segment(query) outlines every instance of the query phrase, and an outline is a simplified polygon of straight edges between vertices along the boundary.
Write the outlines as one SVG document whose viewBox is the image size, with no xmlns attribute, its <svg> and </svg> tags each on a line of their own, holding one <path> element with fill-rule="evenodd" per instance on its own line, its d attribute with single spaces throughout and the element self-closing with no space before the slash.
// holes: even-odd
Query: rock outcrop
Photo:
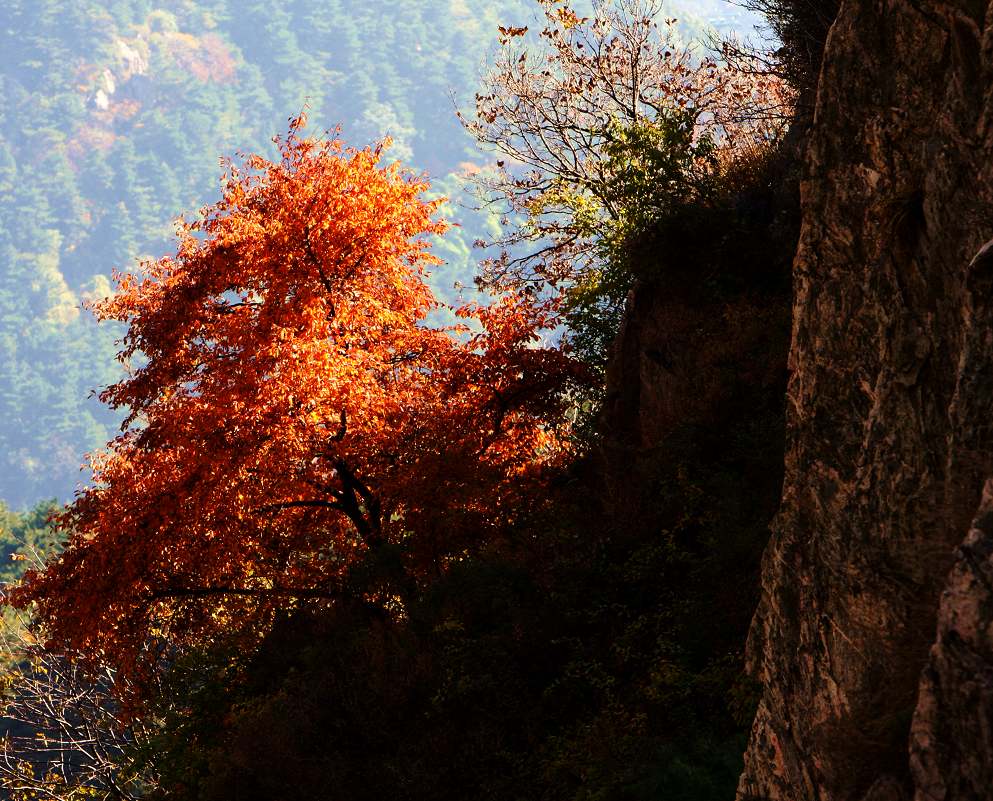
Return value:
<svg viewBox="0 0 993 801">
<path fill-rule="evenodd" d="M 660 464 L 685 459 L 688 452 L 700 464 L 716 470 L 716 463 L 729 458 L 727 441 L 745 426 L 762 425 L 768 442 L 763 453 L 752 453 L 753 461 L 762 471 L 745 490 L 756 504 L 755 517 L 762 528 L 778 504 L 782 441 L 781 406 L 789 332 L 788 296 L 784 291 L 703 300 L 704 293 L 640 283 L 629 295 L 625 319 L 609 366 L 603 427 L 607 468 L 602 479 L 608 500 L 609 518 L 618 529 L 632 531 L 660 526 L 657 478 Z M 710 438 L 720 443 L 708 446 Z"/>
<path fill-rule="evenodd" d="M 953 799 L 985 799 L 993 795 L 993 479 L 986 485 L 977 515 L 970 532 L 960 547 L 940 604 L 938 616 L 938 636 L 922 677 L 918 704 L 912 727 L 911 766 L 916 787 L 915 801 L 949 801 Z"/>
<path fill-rule="evenodd" d="M 976 510 L 984 478 L 993 474 L 993 257 L 977 254 L 993 234 L 993 7 L 984 0 L 845 0 L 827 38 L 802 187 L 802 230 L 794 267 L 795 295 L 783 502 L 763 565 L 762 596 L 751 630 L 748 659 L 764 690 L 745 760 L 738 798 L 808 801 L 894 801 L 913 797 L 916 776 L 918 800 L 992 797 L 964 789 L 990 773 L 953 776 L 960 748 L 990 748 L 989 685 L 961 686 L 962 677 L 988 665 L 991 604 L 969 594 L 988 590 L 971 558 L 986 558 L 975 533 L 988 531 L 982 517 L 956 561 L 955 552 Z M 913 778 L 908 746 L 922 669 L 928 665 L 914 730 Z M 940 616 L 942 588 L 955 565 Z M 940 638 L 928 662 L 937 624 Z"/>
</svg>

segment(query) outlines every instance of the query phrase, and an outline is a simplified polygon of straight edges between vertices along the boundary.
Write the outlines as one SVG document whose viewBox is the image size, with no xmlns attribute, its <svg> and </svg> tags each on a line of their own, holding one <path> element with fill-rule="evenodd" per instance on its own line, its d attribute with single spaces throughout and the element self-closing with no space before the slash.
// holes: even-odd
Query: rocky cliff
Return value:
<svg viewBox="0 0 993 801">
<path fill-rule="evenodd" d="M 746 757 L 738 799 L 870 801 L 991 798 L 993 695 L 990 495 L 976 516 L 985 477 L 993 474 L 993 256 L 980 250 L 993 234 L 993 7 L 984 0 L 845 0 L 827 38 L 801 188 L 802 229 L 794 266 L 794 315 L 788 395 L 786 469 L 782 504 L 764 560 L 761 599 L 750 633 L 749 660 L 764 689 Z"/>
<path fill-rule="evenodd" d="M 916 791 L 915 801 L 935 801 L 989 798 L 993 791 L 993 626 L 990 619 L 993 606 L 993 481 L 988 481 L 971 531 L 956 553 L 956 560 L 942 597 L 938 617 L 938 635 L 922 677 L 919 699 L 912 727 L 911 765 Z"/>
</svg>

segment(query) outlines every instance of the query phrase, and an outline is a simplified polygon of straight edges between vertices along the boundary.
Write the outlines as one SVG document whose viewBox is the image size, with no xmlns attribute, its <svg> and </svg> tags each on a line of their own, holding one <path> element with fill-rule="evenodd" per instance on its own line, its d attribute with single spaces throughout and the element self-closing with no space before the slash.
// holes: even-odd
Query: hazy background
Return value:
<svg viewBox="0 0 993 801">
<path fill-rule="evenodd" d="M 117 433 L 116 417 L 90 395 L 117 377 L 115 328 L 95 325 L 80 303 L 109 292 L 112 269 L 128 269 L 137 259 L 169 253 L 173 218 L 215 200 L 218 194 L 219 156 L 245 152 L 271 152 L 271 140 L 308 101 L 312 132 L 341 124 L 344 140 L 359 147 L 388 133 L 396 140 L 393 156 L 430 175 L 437 191 L 460 201 L 460 171 L 486 160 L 460 128 L 453 113 L 452 91 L 466 104 L 471 101 L 486 54 L 494 49 L 497 24 L 533 25 L 533 0 L 110 0 L 5 0 L 0 14 L 0 500 L 17 509 L 47 498 L 68 499 L 85 476 L 79 469 L 86 451 L 99 447 Z M 470 244 L 485 233 L 490 220 L 454 203 L 448 212 L 460 223 L 436 249 L 446 263 L 432 278 L 439 295 L 453 300 L 455 282 L 471 283 L 476 257 Z M 749 12 L 719 0 L 688 0 L 668 5 L 666 15 L 679 18 L 684 36 L 699 37 L 710 27 L 751 33 L 756 20 Z"/>
</svg>

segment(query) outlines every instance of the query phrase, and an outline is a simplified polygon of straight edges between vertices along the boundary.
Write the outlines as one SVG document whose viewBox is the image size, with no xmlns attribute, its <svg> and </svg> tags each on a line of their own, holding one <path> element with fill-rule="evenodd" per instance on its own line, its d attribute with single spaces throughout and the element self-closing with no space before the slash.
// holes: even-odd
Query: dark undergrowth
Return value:
<svg viewBox="0 0 993 801">
<path fill-rule="evenodd" d="M 789 338 L 790 260 L 797 232 L 795 161 L 785 149 L 758 166 L 713 208 L 688 210 L 630 242 L 628 255 L 639 297 L 659 314 L 688 309 L 696 369 L 682 375 L 687 392 L 700 394 L 693 413 L 661 425 L 650 447 L 625 433 L 633 424 L 624 408 L 645 415 L 645 404 L 604 406 L 589 433 L 585 455 L 558 483 L 554 516 L 528 517 L 500 544 L 460 562 L 410 597 L 403 615 L 388 616 L 360 603 L 319 613 L 302 610 L 277 622 L 256 653 L 249 655 L 217 649 L 188 655 L 173 671 L 162 697 L 163 733 L 150 744 L 167 798 L 227 801 L 295 799 L 429 801 L 714 801 L 732 799 L 757 692 L 743 670 L 743 645 L 758 591 L 759 561 L 779 499 L 784 433 L 785 358 Z M 637 375 L 619 376 L 621 394 L 640 381 Z"/>
</svg>

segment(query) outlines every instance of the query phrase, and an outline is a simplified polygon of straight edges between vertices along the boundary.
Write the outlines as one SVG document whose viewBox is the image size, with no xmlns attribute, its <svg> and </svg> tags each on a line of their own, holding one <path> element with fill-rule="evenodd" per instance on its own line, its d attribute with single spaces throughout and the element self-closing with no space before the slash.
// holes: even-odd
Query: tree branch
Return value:
<svg viewBox="0 0 993 801">
<path fill-rule="evenodd" d="M 242 588 L 226 586 L 191 588 L 168 588 L 157 591 L 148 598 L 150 602 L 162 600 L 190 598 L 203 598 L 221 596 L 268 597 L 281 597 L 335 599 L 340 597 L 340 593 L 304 588 Z"/>
</svg>

